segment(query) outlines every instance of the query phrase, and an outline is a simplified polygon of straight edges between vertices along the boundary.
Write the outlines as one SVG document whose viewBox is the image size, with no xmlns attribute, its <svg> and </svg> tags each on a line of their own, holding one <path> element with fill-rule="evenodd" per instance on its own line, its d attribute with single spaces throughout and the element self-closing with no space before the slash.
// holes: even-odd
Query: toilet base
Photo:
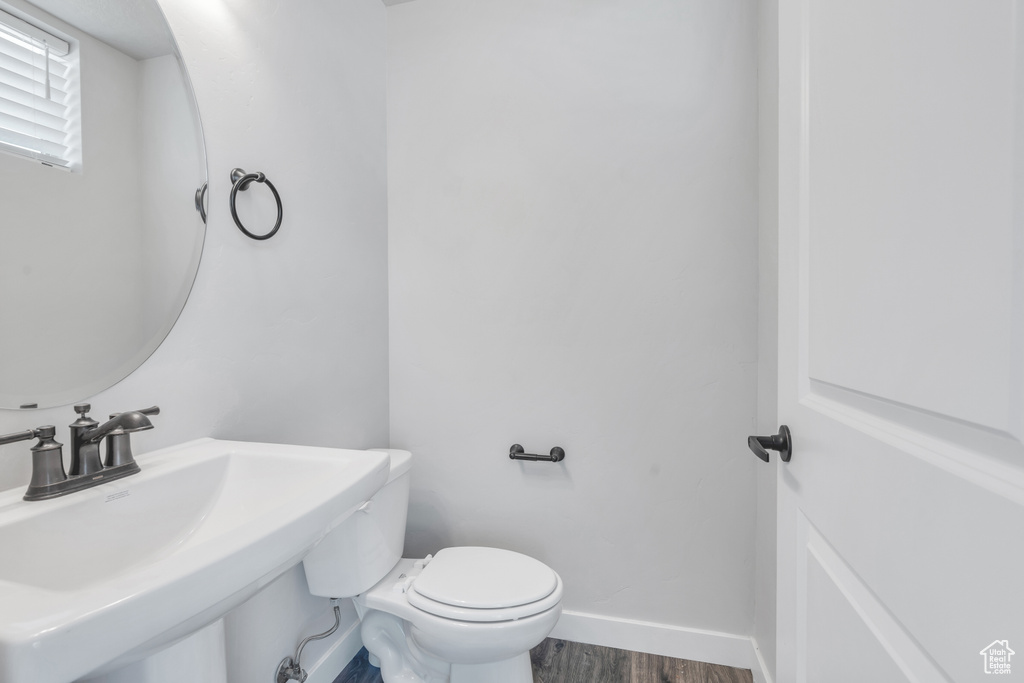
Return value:
<svg viewBox="0 0 1024 683">
<path fill-rule="evenodd" d="M 470 665 L 462 664 L 451 664 L 450 683 L 479 683 L 483 681 L 490 683 L 530 683 L 534 681 L 530 656 L 528 652 L 505 660 L 491 663 Z"/>
<path fill-rule="evenodd" d="M 361 635 L 371 663 L 380 667 L 383 683 L 533 683 L 532 666 L 528 650 L 503 660 L 470 664 L 443 661 L 422 648 L 412 634 L 410 624 L 392 615 L 367 609 L 362 616 Z"/>
<path fill-rule="evenodd" d="M 450 664 L 439 660 L 422 651 L 409 636 L 407 624 L 391 615 L 370 610 L 362 615 L 361 631 L 362 641 L 369 654 L 370 663 L 380 668 L 382 680 L 386 683 L 450 683 Z"/>
<path fill-rule="evenodd" d="M 544 603 L 542 612 L 531 614 L 525 609 L 518 617 L 492 621 L 476 621 L 442 617 L 411 605 L 406 591 L 423 569 L 424 562 L 410 559 L 399 561 L 389 574 L 366 592 L 355 597 L 354 603 L 361 620 L 360 632 L 364 646 L 371 656 L 371 662 L 378 663 L 384 683 L 534 683 L 529 651 L 551 633 L 561 614 L 561 580 L 555 575 L 556 585 L 553 604 Z"/>
</svg>

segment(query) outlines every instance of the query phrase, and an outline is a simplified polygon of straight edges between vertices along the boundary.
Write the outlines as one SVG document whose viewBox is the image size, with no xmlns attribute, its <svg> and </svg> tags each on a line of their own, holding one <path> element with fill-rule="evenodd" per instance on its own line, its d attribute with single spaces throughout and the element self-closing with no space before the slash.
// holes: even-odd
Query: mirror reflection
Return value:
<svg viewBox="0 0 1024 683">
<path fill-rule="evenodd" d="M 132 372 L 160 345 L 183 307 L 198 267 L 205 229 L 194 204 L 196 192 L 206 181 L 205 155 L 199 120 L 188 79 L 168 27 L 155 0 L 122 0 L 99 3 L 69 3 L 64 0 L 0 0 L 0 251 L 0 408 L 49 407 L 78 401 L 109 387 Z"/>
</svg>

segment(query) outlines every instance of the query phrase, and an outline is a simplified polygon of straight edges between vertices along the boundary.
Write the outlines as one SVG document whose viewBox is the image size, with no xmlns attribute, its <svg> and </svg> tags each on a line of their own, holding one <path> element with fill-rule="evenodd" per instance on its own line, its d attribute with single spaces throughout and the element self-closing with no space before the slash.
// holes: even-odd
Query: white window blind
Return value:
<svg viewBox="0 0 1024 683">
<path fill-rule="evenodd" d="M 53 166 L 68 167 L 77 155 L 72 143 L 80 137 L 75 100 L 77 69 L 69 43 L 41 28 L 0 10 L 0 150 L 36 160 Z"/>
</svg>

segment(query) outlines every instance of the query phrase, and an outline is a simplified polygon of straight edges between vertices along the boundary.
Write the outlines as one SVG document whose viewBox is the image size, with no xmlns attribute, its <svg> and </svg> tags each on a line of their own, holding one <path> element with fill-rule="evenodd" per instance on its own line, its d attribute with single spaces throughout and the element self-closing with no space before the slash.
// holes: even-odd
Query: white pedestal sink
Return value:
<svg viewBox="0 0 1024 683">
<path fill-rule="evenodd" d="M 32 502 L 21 501 L 22 490 L 0 492 L 0 682 L 69 683 L 80 678 L 118 680 L 118 670 L 146 670 L 138 662 L 148 658 L 159 669 L 160 652 L 172 645 L 206 651 L 216 642 L 217 620 L 300 561 L 317 542 L 381 488 L 389 476 L 387 453 L 202 439 L 137 457 L 141 473 L 56 499 Z M 179 680 L 190 680 L 188 672 L 178 670 Z"/>
</svg>

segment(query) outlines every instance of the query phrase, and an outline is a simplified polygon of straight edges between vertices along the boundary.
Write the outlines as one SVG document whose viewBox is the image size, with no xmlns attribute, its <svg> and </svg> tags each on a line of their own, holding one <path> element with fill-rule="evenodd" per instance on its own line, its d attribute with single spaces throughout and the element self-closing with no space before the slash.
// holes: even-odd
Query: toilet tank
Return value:
<svg viewBox="0 0 1024 683">
<path fill-rule="evenodd" d="M 372 449 L 390 454 L 390 473 L 387 483 L 368 501 L 338 527 L 327 534 L 310 552 L 302 562 L 311 594 L 326 597 L 352 597 L 369 589 L 388 573 L 402 557 L 406 526 L 410 484 L 411 452 L 391 449 Z"/>
</svg>

